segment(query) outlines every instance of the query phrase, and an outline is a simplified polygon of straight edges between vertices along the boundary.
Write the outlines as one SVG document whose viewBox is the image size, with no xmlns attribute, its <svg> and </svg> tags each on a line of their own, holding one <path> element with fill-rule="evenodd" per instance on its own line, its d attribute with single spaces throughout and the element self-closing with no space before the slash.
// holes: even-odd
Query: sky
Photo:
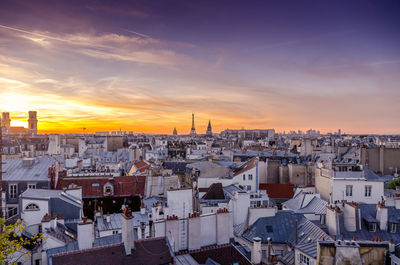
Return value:
<svg viewBox="0 0 400 265">
<path fill-rule="evenodd" d="M 197 133 L 204 133 L 210 119 L 214 133 L 225 129 L 258 128 L 273 128 L 278 131 L 317 129 L 323 132 L 335 131 L 340 128 L 347 133 L 399 134 L 400 128 L 400 1 L 339 0 L 335 1 L 223 1 L 93 1 L 13 1 L 1 0 L 0 5 L 0 111 L 10 112 L 13 126 L 27 126 L 27 114 L 29 110 L 38 110 L 39 132 L 90 132 L 110 130 L 133 131 L 139 133 L 172 133 L 174 126 L 180 134 L 190 132 L 191 114 L 195 112 Z"/>
</svg>

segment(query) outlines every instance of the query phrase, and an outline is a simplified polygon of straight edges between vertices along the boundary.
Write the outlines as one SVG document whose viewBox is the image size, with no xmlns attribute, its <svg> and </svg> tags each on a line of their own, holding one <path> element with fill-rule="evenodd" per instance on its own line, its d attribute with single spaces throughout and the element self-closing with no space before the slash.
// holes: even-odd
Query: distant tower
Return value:
<svg viewBox="0 0 400 265">
<path fill-rule="evenodd" d="M 207 126 L 206 136 L 212 136 L 212 129 L 210 120 L 209 119 L 208 128 Z"/>
<path fill-rule="evenodd" d="M 176 127 L 174 127 L 173 134 L 175 136 L 178 134 L 177 131 Z"/>
<path fill-rule="evenodd" d="M 3 112 L 2 114 L 2 118 L 1 127 L 6 127 L 4 128 L 8 129 L 10 128 L 10 124 L 11 120 L 10 121 L 10 116 L 9 112 Z"/>
<path fill-rule="evenodd" d="M 192 126 L 190 134 L 191 136 L 195 136 L 196 134 L 196 132 L 194 122 L 194 113 L 192 113 Z"/>
<path fill-rule="evenodd" d="M 37 121 L 38 123 L 37 116 L 37 112 L 35 111 L 29 111 L 29 112 L 28 129 L 31 130 L 32 133 L 37 134 Z"/>
</svg>

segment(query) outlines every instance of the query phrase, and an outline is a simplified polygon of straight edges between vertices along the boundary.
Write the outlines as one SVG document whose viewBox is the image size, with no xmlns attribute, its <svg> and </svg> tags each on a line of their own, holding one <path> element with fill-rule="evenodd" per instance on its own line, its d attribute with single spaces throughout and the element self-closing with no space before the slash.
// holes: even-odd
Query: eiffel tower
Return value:
<svg viewBox="0 0 400 265">
<path fill-rule="evenodd" d="M 190 136 L 195 136 L 196 134 L 196 132 L 194 122 L 194 113 L 192 113 L 192 127 L 190 132 Z"/>
</svg>

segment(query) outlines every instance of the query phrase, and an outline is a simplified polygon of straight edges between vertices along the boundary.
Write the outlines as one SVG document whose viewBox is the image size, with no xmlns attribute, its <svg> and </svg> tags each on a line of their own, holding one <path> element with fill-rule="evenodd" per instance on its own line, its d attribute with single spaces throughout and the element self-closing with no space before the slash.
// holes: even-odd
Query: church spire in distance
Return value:
<svg viewBox="0 0 400 265">
<path fill-rule="evenodd" d="M 206 136 L 212 136 L 212 129 L 210 120 L 209 119 L 208 128 L 207 126 Z"/>
</svg>

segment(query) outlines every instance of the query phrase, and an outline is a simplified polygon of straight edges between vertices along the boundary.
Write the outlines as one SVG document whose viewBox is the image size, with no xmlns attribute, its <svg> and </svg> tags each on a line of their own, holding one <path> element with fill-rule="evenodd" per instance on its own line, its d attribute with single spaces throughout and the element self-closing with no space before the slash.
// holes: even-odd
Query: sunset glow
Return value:
<svg viewBox="0 0 400 265">
<path fill-rule="evenodd" d="M 179 133 L 188 133 L 191 125 L 191 112 L 196 113 L 196 129 L 204 133 L 210 119 L 215 132 L 230 128 L 274 128 L 278 131 L 315 128 L 325 132 L 340 128 L 349 133 L 398 133 L 400 128 L 398 116 L 400 109 L 400 49 L 398 3 L 332 1 L 323 5 L 316 2 L 306 8 L 302 4 L 277 1 L 263 1 L 247 5 L 240 1 L 228 4 L 212 1 L 188 2 L 181 6 L 168 1 L 152 2 L 65 1 L 53 5 L 45 1 L 1 1 L 0 6 L 0 111 L 10 112 L 13 126 L 26 126 L 27 112 L 34 109 L 38 112 L 39 132 L 71 132 L 117 130 L 151 133 L 171 133 L 176 126 Z"/>
</svg>

